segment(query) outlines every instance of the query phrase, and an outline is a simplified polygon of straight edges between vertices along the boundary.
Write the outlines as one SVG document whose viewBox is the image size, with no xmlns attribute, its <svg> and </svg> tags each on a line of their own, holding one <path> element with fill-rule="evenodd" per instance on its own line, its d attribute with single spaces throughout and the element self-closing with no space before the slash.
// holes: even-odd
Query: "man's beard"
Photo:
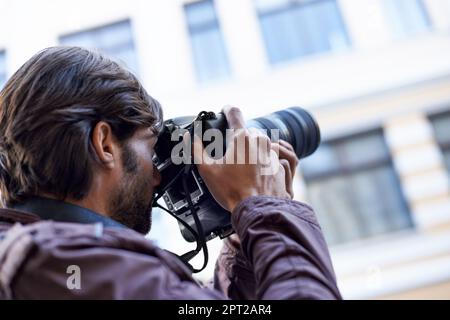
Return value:
<svg viewBox="0 0 450 320">
<path fill-rule="evenodd" d="M 110 210 L 111 218 L 136 231 L 142 234 L 147 234 L 151 228 L 151 199 L 151 195 L 149 198 L 149 194 L 152 185 L 151 178 L 140 172 L 140 167 L 135 154 L 127 145 L 124 145 L 122 151 L 122 158 L 125 172 L 119 187 L 110 197 Z"/>
</svg>

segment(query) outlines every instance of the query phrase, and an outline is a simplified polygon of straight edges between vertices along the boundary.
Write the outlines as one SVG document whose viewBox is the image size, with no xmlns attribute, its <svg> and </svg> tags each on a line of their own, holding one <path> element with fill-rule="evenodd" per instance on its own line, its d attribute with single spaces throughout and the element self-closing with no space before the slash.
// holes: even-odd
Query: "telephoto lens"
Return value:
<svg viewBox="0 0 450 320">
<path fill-rule="evenodd" d="M 293 147 L 298 158 L 302 159 L 314 153 L 318 148 L 321 139 L 319 126 L 310 113 L 299 107 L 294 107 L 276 112 L 268 116 L 258 118 L 248 121 L 246 125 L 250 128 L 264 129 L 270 137 L 271 130 L 278 130 L 279 138 L 280 139 L 290 143 Z"/>
</svg>

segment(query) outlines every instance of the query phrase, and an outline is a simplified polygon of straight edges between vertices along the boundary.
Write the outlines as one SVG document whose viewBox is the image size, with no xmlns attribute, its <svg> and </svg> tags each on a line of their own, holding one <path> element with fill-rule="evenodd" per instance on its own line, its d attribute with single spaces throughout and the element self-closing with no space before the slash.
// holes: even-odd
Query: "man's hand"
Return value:
<svg viewBox="0 0 450 320">
<path fill-rule="evenodd" d="M 254 130 L 245 130 L 245 122 L 240 110 L 233 107 L 226 107 L 224 111 L 230 129 L 238 129 L 233 135 L 233 141 L 245 141 L 245 151 L 237 148 L 228 148 L 223 159 L 214 160 L 209 157 L 204 150 L 200 137 L 194 136 L 194 156 L 196 163 L 200 163 L 198 169 L 209 190 L 217 202 L 228 211 L 233 212 L 234 208 L 242 201 L 250 197 L 263 195 L 284 198 L 292 198 L 292 182 L 296 167 L 298 162 L 291 146 L 282 140 L 279 144 L 272 144 L 268 137 Z M 229 164 L 226 159 L 238 159 L 238 152 L 245 152 L 245 158 L 240 155 L 245 161 L 244 165 L 234 162 Z M 248 147 L 252 141 L 257 141 L 258 150 Z M 270 174 L 260 174 L 267 171 L 268 166 L 272 169 Z M 258 159 L 255 163 L 251 163 L 250 159 Z M 278 158 L 277 151 L 279 152 L 281 161 Z"/>
<path fill-rule="evenodd" d="M 272 143 L 271 148 L 278 154 L 280 163 L 282 164 L 285 170 L 286 176 L 286 189 L 292 199 L 294 198 L 293 183 L 299 161 L 292 146 L 287 142 L 283 140 L 279 140 L 278 143 Z"/>
</svg>

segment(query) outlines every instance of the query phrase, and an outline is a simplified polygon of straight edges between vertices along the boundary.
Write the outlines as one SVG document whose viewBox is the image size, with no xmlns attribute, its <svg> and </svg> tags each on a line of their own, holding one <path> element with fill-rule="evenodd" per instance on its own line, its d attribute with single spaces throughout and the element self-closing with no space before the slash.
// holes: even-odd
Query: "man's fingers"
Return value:
<svg viewBox="0 0 450 320">
<path fill-rule="evenodd" d="M 295 153 L 284 146 L 282 145 L 280 145 L 279 151 L 279 155 L 280 159 L 284 159 L 288 161 L 289 162 L 292 174 L 292 176 L 294 176 L 299 162 L 297 157 Z"/>
<path fill-rule="evenodd" d="M 278 139 L 278 143 L 294 153 L 295 153 L 295 151 L 292 145 L 286 141 L 280 139 L 279 141 Z"/>
<path fill-rule="evenodd" d="M 280 163 L 284 169 L 285 173 L 285 176 L 286 190 L 293 199 L 294 197 L 294 195 L 292 187 L 292 183 L 293 177 L 291 167 L 289 161 L 288 161 L 285 159 L 280 159 Z"/>
<path fill-rule="evenodd" d="M 296 154 L 292 151 L 288 149 L 284 146 L 280 144 L 276 143 L 272 143 L 272 148 L 278 155 L 280 160 L 281 159 L 287 160 L 290 166 L 291 170 L 292 177 L 295 176 L 297 165 L 298 167 L 298 160 Z"/>
<path fill-rule="evenodd" d="M 232 106 L 227 106 L 225 107 L 224 107 L 223 111 L 227 119 L 228 124 L 230 129 L 241 129 L 245 128 L 245 121 L 240 109 Z"/>
</svg>

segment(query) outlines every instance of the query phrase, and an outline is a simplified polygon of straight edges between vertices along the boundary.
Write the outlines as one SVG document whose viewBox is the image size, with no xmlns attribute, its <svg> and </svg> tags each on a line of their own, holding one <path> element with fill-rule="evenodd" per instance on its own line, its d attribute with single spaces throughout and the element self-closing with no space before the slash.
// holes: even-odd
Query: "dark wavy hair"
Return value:
<svg viewBox="0 0 450 320">
<path fill-rule="evenodd" d="M 94 164 L 98 161 L 91 142 L 91 132 L 99 121 L 105 121 L 110 125 L 117 140 L 122 143 L 132 136 L 138 128 L 149 127 L 158 132 L 162 122 L 162 110 L 160 104 L 150 96 L 132 73 L 99 53 L 76 47 L 52 47 L 39 52 L 21 67 L 11 78 L 0 93 L 0 191 L 3 205 L 9 206 L 21 202 L 29 197 L 43 193 L 51 194 L 60 199 L 71 197 L 78 200 L 83 199 L 89 191 L 93 175 Z"/>
</svg>

